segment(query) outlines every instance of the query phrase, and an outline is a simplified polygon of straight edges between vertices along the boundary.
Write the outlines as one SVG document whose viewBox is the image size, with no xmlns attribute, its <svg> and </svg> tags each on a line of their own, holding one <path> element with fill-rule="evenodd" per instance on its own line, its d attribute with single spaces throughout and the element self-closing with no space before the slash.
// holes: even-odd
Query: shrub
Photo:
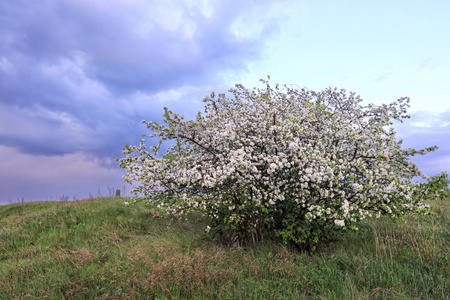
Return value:
<svg viewBox="0 0 450 300">
<path fill-rule="evenodd" d="M 138 196 L 133 201 L 146 199 L 172 214 L 179 215 L 192 211 L 201 211 L 211 222 L 206 230 L 211 233 L 220 233 L 223 238 L 246 242 L 280 237 L 284 242 L 311 249 L 320 241 L 328 239 L 344 228 L 356 230 L 357 222 L 367 217 L 378 217 L 389 214 L 395 220 L 410 212 L 427 213 L 430 207 L 423 203 L 419 190 L 425 188 L 412 180 L 417 176 L 427 177 L 409 160 L 409 156 L 436 150 L 436 146 L 418 150 L 401 148 L 401 141 L 396 140 L 392 121 L 407 118 L 408 98 L 402 98 L 392 104 L 377 106 L 371 104 L 362 106 L 360 97 L 346 91 L 329 88 L 320 92 L 292 88 L 275 84 L 272 88 L 270 80 L 262 80 L 265 88 L 249 90 L 240 85 L 230 91 L 235 97 L 230 98 L 223 94 L 205 97 L 205 114 L 198 113 L 196 120 L 187 120 L 165 108 L 164 124 L 142 121 L 154 132 L 148 137 L 160 139 L 158 143 L 147 148 L 142 138 L 139 146 L 126 146 L 123 152 L 127 157 L 120 159 L 120 166 L 128 172 L 123 178 L 128 182 L 137 181 L 141 184 L 132 191 Z M 163 154 L 162 147 L 164 141 L 172 141 Z"/>
</svg>

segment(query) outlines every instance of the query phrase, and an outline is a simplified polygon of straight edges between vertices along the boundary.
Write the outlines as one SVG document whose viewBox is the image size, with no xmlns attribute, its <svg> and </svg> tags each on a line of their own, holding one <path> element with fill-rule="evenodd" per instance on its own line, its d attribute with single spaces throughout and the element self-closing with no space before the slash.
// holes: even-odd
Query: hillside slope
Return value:
<svg viewBox="0 0 450 300">
<path fill-rule="evenodd" d="M 227 246 L 208 238 L 202 230 L 206 224 L 194 216 L 181 220 L 164 217 L 159 211 L 144 204 L 123 206 L 124 198 L 98 198 L 71 202 L 35 202 L 0 206 L 0 299 L 260 299 L 414 299 L 448 299 L 450 295 L 449 269 L 450 261 L 450 200 L 438 202 L 430 200 L 435 212 L 434 216 L 410 216 L 406 224 L 394 223 L 387 219 L 372 220 L 362 224 L 359 234 L 351 233 L 311 254 L 303 253 L 279 244 L 268 242 L 247 247 Z"/>
</svg>

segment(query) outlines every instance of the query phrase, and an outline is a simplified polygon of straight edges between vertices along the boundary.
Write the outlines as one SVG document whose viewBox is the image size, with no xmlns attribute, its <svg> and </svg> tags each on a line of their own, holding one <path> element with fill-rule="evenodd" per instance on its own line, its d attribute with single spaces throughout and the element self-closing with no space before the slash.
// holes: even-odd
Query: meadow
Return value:
<svg viewBox="0 0 450 300">
<path fill-rule="evenodd" d="M 0 299 L 450 299 L 450 199 L 426 201 L 433 207 L 433 215 L 412 215 L 407 218 L 406 223 L 394 222 L 387 218 L 365 221 L 358 232 L 350 232 L 330 243 L 321 246 L 313 253 L 304 252 L 270 241 L 247 246 L 225 245 L 206 236 L 204 228 L 207 224 L 195 214 L 181 220 L 166 216 L 157 209 L 146 204 L 124 205 L 127 198 L 106 197 L 72 201 L 21 202 L 0 206 Z"/>
</svg>

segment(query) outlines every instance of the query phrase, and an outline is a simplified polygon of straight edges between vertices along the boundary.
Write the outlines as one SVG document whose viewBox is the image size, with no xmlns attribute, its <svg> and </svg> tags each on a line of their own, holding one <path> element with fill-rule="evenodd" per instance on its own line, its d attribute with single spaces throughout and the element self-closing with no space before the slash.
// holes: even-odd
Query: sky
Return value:
<svg viewBox="0 0 450 300">
<path fill-rule="evenodd" d="M 222 94 L 239 82 L 250 89 L 268 75 L 279 84 L 292 84 L 318 91 L 331 87 L 343 88 L 360 94 L 365 103 L 386 104 L 406 96 L 411 98 L 410 119 L 395 127 L 405 147 L 422 148 L 438 144 L 440 150 L 412 160 L 430 177 L 450 169 L 450 22 L 450 0 L 391 0 L 369 1 L 343 0 L 190 0 L 41 0 L 0 0 L 0 204 L 19 201 L 58 200 L 64 197 L 79 199 L 98 194 L 107 195 L 113 189 L 130 190 L 121 178 L 124 174 L 114 159 L 123 157 L 122 150 L 125 144 L 138 144 L 142 134 L 149 133 L 141 121 L 160 121 L 165 107 L 191 118 L 204 107 L 202 99 L 213 91 Z"/>
</svg>

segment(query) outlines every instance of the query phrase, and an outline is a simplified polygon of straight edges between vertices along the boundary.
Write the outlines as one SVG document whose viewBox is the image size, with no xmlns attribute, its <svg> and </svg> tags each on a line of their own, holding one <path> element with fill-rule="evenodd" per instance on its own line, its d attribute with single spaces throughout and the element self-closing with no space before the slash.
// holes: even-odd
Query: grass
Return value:
<svg viewBox="0 0 450 300">
<path fill-rule="evenodd" d="M 123 205 L 124 198 L 110 197 L 68 202 L 33 202 L 0 206 L 0 299 L 450 299 L 449 267 L 450 263 L 450 200 L 441 201 L 429 200 L 436 213 L 432 216 L 410 216 L 405 223 L 393 223 L 388 219 L 371 220 L 364 223 L 358 233 L 348 233 L 342 239 L 321 247 L 312 254 L 297 251 L 282 245 L 268 242 L 247 247 L 226 246 L 207 238 L 203 230 L 205 224 L 196 220 L 196 215 L 180 220 L 162 216 L 158 210 L 142 204 L 127 206 Z"/>
</svg>

